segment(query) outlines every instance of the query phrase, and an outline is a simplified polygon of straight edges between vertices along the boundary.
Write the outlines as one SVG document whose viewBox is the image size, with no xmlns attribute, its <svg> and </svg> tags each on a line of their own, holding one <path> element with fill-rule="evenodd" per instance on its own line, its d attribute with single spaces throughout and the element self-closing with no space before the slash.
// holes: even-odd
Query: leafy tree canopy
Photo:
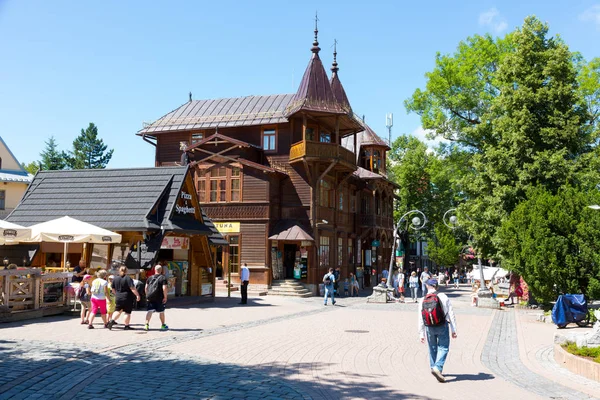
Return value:
<svg viewBox="0 0 600 400">
<path fill-rule="evenodd" d="M 33 161 L 29 163 L 28 164 L 22 163 L 23 168 L 29 173 L 35 175 L 40 168 L 40 163 L 36 161 Z"/>
</svg>

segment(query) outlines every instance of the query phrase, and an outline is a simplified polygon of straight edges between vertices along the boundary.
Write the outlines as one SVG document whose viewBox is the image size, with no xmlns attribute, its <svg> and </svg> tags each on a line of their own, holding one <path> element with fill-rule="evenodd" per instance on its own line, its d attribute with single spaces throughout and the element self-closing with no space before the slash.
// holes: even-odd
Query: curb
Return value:
<svg viewBox="0 0 600 400">
<path fill-rule="evenodd" d="M 586 378 L 600 382 L 600 364 L 572 354 L 563 349 L 561 345 L 557 344 L 554 344 L 554 357 L 556 362 L 561 366 L 576 374 L 580 375 Z"/>
</svg>

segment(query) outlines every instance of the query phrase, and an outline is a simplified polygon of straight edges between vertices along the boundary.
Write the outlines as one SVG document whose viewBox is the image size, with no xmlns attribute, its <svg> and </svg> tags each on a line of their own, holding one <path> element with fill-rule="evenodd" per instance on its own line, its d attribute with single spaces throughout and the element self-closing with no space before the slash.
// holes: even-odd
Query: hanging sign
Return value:
<svg viewBox="0 0 600 400">
<path fill-rule="evenodd" d="M 189 238 L 185 237 L 164 236 L 161 246 L 161 249 L 172 249 L 189 250 Z"/>
<path fill-rule="evenodd" d="M 373 246 L 371 247 L 379 247 L 380 245 L 380 241 L 378 240 L 373 240 L 371 245 Z"/>
<path fill-rule="evenodd" d="M 221 233 L 239 233 L 240 231 L 240 222 L 214 222 L 214 224 L 217 230 Z"/>
</svg>

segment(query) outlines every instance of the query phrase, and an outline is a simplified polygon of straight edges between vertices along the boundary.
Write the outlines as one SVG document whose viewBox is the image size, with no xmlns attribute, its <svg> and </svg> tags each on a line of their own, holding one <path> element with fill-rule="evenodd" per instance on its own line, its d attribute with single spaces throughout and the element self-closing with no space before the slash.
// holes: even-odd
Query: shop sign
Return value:
<svg viewBox="0 0 600 400">
<path fill-rule="evenodd" d="M 185 237 L 180 237 L 168 236 L 164 237 L 161 245 L 161 249 L 176 249 L 185 250 L 189 249 L 189 238 Z"/>
<path fill-rule="evenodd" d="M 313 241 L 301 241 L 301 246 L 307 247 L 312 246 Z"/>
<path fill-rule="evenodd" d="M 63 242 L 70 241 L 74 241 L 74 236 L 70 235 L 62 235 L 58 236 L 58 238 L 59 241 L 65 241 Z"/>
<path fill-rule="evenodd" d="M 214 224 L 217 230 L 221 233 L 239 233 L 240 231 L 240 222 L 214 222 Z"/>
<path fill-rule="evenodd" d="M 102 239 L 101 237 L 102 242 L 112 242 L 112 238 L 109 236 L 102 236 Z"/>
<path fill-rule="evenodd" d="M 371 245 L 373 246 L 371 247 L 379 247 L 380 245 L 380 241 L 378 240 L 373 240 Z"/>
<path fill-rule="evenodd" d="M 176 213 L 184 215 L 189 214 L 195 214 L 195 207 L 193 207 L 188 205 L 188 201 L 192 201 L 193 200 L 192 195 L 186 192 L 182 191 L 180 193 L 178 204 L 175 205 L 175 211 Z"/>
<path fill-rule="evenodd" d="M 278 241 L 276 240 L 272 240 L 272 246 L 278 246 Z"/>
</svg>

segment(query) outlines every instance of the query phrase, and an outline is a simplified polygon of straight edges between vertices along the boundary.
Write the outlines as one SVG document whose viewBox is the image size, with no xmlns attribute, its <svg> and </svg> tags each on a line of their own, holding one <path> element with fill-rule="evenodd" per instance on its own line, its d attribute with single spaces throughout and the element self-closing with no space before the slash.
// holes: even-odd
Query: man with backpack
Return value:
<svg viewBox="0 0 600 400">
<path fill-rule="evenodd" d="M 443 293 L 437 293 L 438 283 L 436 279 L 428 279 L 425 283 L 427 292 L 419 304 L 419 316 L 418 323 L 420 339 L 421 343 L 425 343 L 426 336 L 429 347 L 430 364 L 431 372 L 439 382 L 445 382 L 445 378 L 442 374 L 444 364 L 449 350 L 450 336 L 448 328 L 450 327 L 453 339 L 457 337 L 457 330 L 456 321 L 452 306 L 448 297 Z"/>
<path fill-rule="evenodd" d="M 324 290 L 325 295 L 324 296 L 324 304 L 326 307 L 327 303 L 328 295 L 332 296 L 331 297 L 332 303 L 334 305 L 336 304 L 334 294 L 334 287 L 335 281 L 334 270 L 333 268 L 329 268 L 329 270 L 327 274 L 325 274 L 323 278 Z"/>
<path fill-rule="evenodd" d="M 149 325 L 153 312 L 158 312 L 161 323 L 160 331 L 167 331 L 168 327 L 165 322 L 165 305 L 167 301 L 168 285 L 167 278 L 163 275 L 164 268 L 160 265 L 155 266 L 155 274 L 148 278 L 146 283 L 145 290 L 147 301 L 147 312 L 144 330 L 149 331 Z"/>
</svg>

